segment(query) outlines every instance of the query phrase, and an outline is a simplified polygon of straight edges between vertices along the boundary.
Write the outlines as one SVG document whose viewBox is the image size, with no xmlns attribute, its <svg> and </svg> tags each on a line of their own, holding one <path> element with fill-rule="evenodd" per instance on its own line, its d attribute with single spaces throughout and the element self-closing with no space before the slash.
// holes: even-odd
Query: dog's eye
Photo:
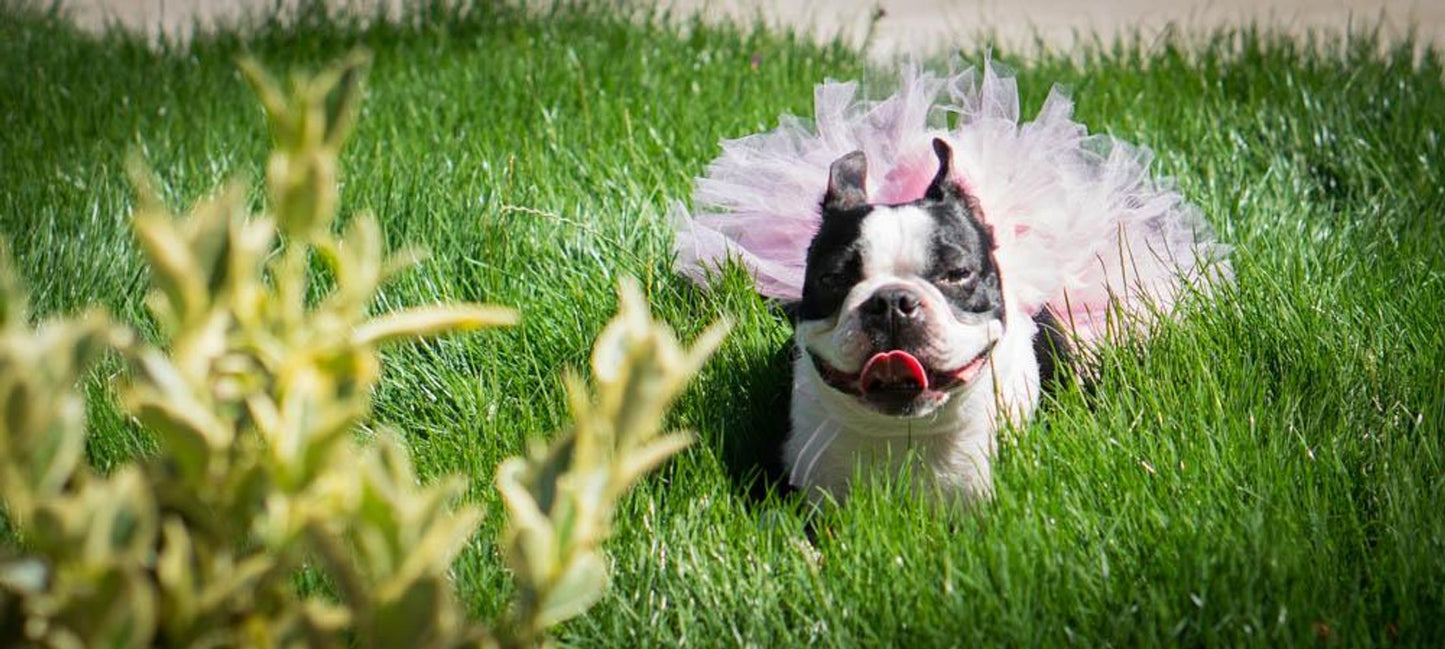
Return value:
<svg viewBox="0 0 1445 649">
<path fill-rule="evenodd" d="M 957 267 L 944 272 L 940 279 L 941 282 L 954 285 L 963 284 L 973 279 L 975 275 L 975 270 L 965 267 Z"/>
<path fill-rule="evenodd" d="M 846 281 L 846 274 L 840 271 L 836 271 L 826 273 L 820 276 L 819 281 L 824 287 L 831 288 L 838 288 L 844 285 Z"/>
</svg>

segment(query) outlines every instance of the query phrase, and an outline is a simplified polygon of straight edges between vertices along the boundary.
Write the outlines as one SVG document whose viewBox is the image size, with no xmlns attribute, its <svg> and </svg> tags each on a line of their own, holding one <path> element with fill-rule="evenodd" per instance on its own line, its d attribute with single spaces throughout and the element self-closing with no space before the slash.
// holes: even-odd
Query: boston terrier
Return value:
<svg viewBox="0 0 1445 649">
<path fill-rule="evenodd" d="M 1037 405 L 1041 388 L 1056 371 L 1055 362 L 1066 357 L 1067 342 L 1047 309 L 1032 318 L 1008 297 L 995 255 L 993 230 L 979 219 L 978 203 L 953 179 L 951 147 L 941 139 L 933 140 L 939 169 L 921 199 L 901 204 L 869 204 L 866 192 L 867 159 L 857 150 L 833 162 L 821 207 L 821 224 L 808 249 L 801 302 L 794 305 L 796 356 L 792 391 L 791 428 L 783 453 L 788 481 L 814 499 L 844 500 L 858 465 L 899 469 L 905 461 L 917 462 L 910 472 L 915 486 L 949 500 L 971 502 L 991 494 L 991 461 L 1000 424 L 1024 421 Z"/>
</svg>

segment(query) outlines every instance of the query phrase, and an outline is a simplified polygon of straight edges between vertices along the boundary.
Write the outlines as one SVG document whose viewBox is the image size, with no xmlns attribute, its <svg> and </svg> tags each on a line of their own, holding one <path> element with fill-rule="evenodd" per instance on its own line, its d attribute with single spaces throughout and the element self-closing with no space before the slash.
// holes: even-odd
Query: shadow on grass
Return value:
<svg viewBox="0 0 1445 649">
<path fill-rule="evenodd" d="M 710 362 L 708 388 L 691 391 L 688 408 L 697 414 L 693 425 L 715 451 L 734 493 L 743 498 L 749 508 L 766 508 L 782 502 L 795 491 L 788 483 L 782 457 L 783 445 L 789 430 L 794 346 L 788 309 L 779 302 L 758 297 L 747 271 L 730 264 L 708 282 L 709 288 L 703 288 L 674 274 L 670 263 L 653 269 L 654 275 L 672 277 L 665 291 L 677 299 L 679 321 L 705 322 L 724 316 L 733 319 L 734 327 L 725 346 Z"/>
<path fill-rule="evenodd" d="M 731 412 L 730 420 L 721 428 L 726 431 L 721 440 L 722 456 L 729 478 L 753 506 L 759 505 L 772 498 L 783 498 L 794 491 L 787 481 L 782 457 L 783 445 L 790 427 L 790 409 L 793 345 L 791 339 L 763 357 L 738 370 L 739 394 L 711 394 L 704 399 L 724 401 L 728 403 L 711 403 L 706 406 L 710 412 Z"/>
</svg>

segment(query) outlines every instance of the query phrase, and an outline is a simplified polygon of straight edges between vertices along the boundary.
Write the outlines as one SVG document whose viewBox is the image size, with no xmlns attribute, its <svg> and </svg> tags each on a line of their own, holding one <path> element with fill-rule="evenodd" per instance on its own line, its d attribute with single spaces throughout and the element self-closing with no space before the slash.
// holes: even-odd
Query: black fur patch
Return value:
<svg viewBox="0 0 1445 649">
<path fill-rule="evenodd" d="M 802 320 L 819 320 L 831 317 L 838 312 L 852 287 L 862 280 L 862 266 L 858 240 L 863 219 L 874 209 L 870 206 L 864 206 L 844 211 L 832 211 L 825 207 L 820 228 L 809 246 L 802 299 L 797 308 L 797 316 Z"/>
<path fill-rule="evenodd" d="M 1061 323 L 1049 308 L 1045 308 L 1032 318 L 1038 327 L 1033 342 L 1034 352 L 1038 363 L 1040 378 L 1040 385 L 1045 394 L 1051 393 L 1060 382 L 1068 378 L 1070 374 L 1073 357 L 1069 339 Z"/>
<path fill-rule="evenodd" d="M 956 315 L 962 319 L 981 316 L 987 319 L 1005 319 L 1001 277 L 993 255 L 995 244 L 991 229 L 979 222 L 966 201 L 946 199 L 934 202 L 926 198 L 914 204 L 933 216 L 936 226 L 931 256 L 932 262 L 926 277 L 948 300 Z"/>
</svg>

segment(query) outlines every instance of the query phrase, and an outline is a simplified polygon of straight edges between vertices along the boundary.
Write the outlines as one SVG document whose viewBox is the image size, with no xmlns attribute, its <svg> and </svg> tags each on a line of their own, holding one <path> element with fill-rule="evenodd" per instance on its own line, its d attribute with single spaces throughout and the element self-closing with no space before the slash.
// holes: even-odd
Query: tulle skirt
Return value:
<svg viewBox="0 0 1445 649">
<path fill-rule="evenodd" d="M 750 273 L 760 294 L 789 301 L 801 298 L 807 248 L 820 222 L 819 206 L 832 161 L 854 150 L 864 150 L 869 164 L 868 191 L 872 203 L 903 203 L 921 198 L 937 169 L 931 139 L 941 136 L 953 146 L 955 179 L 976 199 L 997 243 L 996 257 L 1007 296 L 1031 315 L 1047 307 L 1076 339 L 1088 345 L 1114 326 L 1145 326 L 1157 315 L 1170 313 L 1175 302 L 1188 291 L 1208 291 L 1211 285 L 1230 276 L 1227 246 L 1217 242 L 1198 208 L 1186 202 L 1168 182 L 1150 175 L 1151 153 L 1106 136 L 1092 135 L 1072 117 L 1072 101 L 1056 87 L 1032 121 L 1021 122 L 1016 81 L 987 64 L 943 77 L 912 66 L 902 72 L 897 92 L 881 101 L 861 98 L 857 83 L 828 81 L 816 87 L 814 120 L 785 117 L 775 130 L 722 142 L 722 153 L 696 182 L 691 213 L 681 204 L 674 209 L 677 271 L 704 286 L 723 263 L 732 258 Z"/>
</svg>

